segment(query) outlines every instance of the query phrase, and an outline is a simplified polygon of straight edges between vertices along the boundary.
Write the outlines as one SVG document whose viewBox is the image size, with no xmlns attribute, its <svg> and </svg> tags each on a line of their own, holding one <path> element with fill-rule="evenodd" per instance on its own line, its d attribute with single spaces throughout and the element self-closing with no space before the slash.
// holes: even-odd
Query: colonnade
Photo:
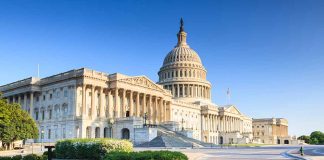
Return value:
<svg viewBox="0 0 324 160">
<path fill-rule="evenodd" d="M 210 87 L 204 86 L 205 85 L 191 84 L 174 84 L 170 85 L 165 85 L 164 88 L 170 90 L 174 98 L 175 97 L 199 97 L 207 99 L 210 99 L 211 96 Z"/>
<path fill-rule="evenodd" d="M 86 94 L 87 89 L 91 89 L 91 113 L 95 113 L 97 109 L 95 103 L 95 94 L 92 94 L 97 92 L 99 97 L 99 111 L 99 117 L 114 118 L 119 118 L 133 116 L 139 117 L 143 117 L 147 112 L 147 118 L 149 123 L 157 124 L 161 122 L 167 121 L 170 117 L 168 108 L 171 102 L 166 100 L 163 97 L 150 94 L 144 93 L 139 92 L 124 88 L 113 88 L 111 89 L 103 87 L 92 85 L 82 85 L 82 108 L 81 115 L 86 117 L 87 109 Z M 91 117 L 94 118 L 98 116 L 95 114 L 91 114 Z M 105 98 L 107 99 L 105 104 Z"/>
<path fill-rule="evenodd" d="M 33 105 L 34 97 L 34 92 L 24 92 L 26 93 L 22 93 L 15 95 L 7 97 L 6 98 L 8 103 L 16 103 L 21 104 L 22 108 L 23 109 L 29 112 L 30 115 L 34 115 L 32 114 L 34 109 Z M 29 107 L 27 104 L 27 100 L 29 97 Z M 23 100 L 23 104 L 20 102 Z M 23 99 L 22 98 L 23 96 Z"/>
<path fill-rule="evenodd" d="M 208 131 L 211 132 L 238 132 L 242 133 L 243 131 L 243 122 L 240 118 L 231 116 L 223 115 L 223 116 L 212 114 L 207 114 L 202 116 L 202 130 Z"/>
</svg>

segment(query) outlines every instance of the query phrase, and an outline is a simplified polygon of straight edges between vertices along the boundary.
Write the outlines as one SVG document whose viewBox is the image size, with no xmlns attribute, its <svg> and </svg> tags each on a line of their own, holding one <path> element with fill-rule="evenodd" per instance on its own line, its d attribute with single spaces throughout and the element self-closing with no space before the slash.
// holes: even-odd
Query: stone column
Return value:
<svg viewBox="0 0 324 160">
<path fill-rule="evenodd" d="M 107 98 L 108 103 L 108 107 L 107 105 L 108 109 L 108 116 L 109 118 L 113 118 L 114 114 L 114 111 L 113 98 L 111 89 L 109 89 L 107 94 L 108 94 L 107 96 L 108 100 Z M 106 106 L 107 101 L 105 104 Z"/>
<path fill-rule="evenodd" d="M 95 100 L 95 87 L 96 86 L 92 85 L 91 92 L 91 116 L 93 120 L 96 116 L 97 118 L 95 103 L 94 104 Z"/>
<path fill-rule="evenodd" d="M 157 121 L 158 117 L 158 98 L 156 95 L 155 100 L 155 105 L 153 106 L 153 110 L 154 124 L 157 124 L 158 119 Z"/>
<path fill-rule="evenodd" d="M 115 109 L 114 107 L 115 111 L 115 118 L 119 118 L 120 116 L 120 105 L 119 92 L 118 94 L 119 90 L 117 87 L 115 90 Z"/>
<path fill-rule="evenodd" d="M 18 94 L 18 104 L 21 105 L 21 96 L 22 95 Z"/>
<path fill-rule="evenodd" d="M 163 100 L 162 103 L 162 108 L 161 117 L 162 115 L 160 123 L 163 122 L 165 122 L 165 118 L 166 116 L 165 113 L 166 115 L 165 109 L 166 105 L 165 107 L 166 103 L 165 105 L 165 100 Z"/>
<path fill-rule="evenodd" d="M 210 127 L 209 114 L 207 114 L 206 120 L 207 124 L 206 129 L 208 131 L 210 131 Z"/>
<path fill-rule="evenodd" d="M 147 94 L 143 93 L 143 96 L 142 103 L 143 101 L 142 105 L 143 109 L 142 107 L 142 115 L 144 118 L 144 114 L 147 112 L 146 107 L 146 95 Z"/>
<path fill-rule="evenodd" d="M 177 97 L 180 97 L 180 87 L 179 86 L 181 85 L 177 84 Z"/>
<path fill-rule="evenodd" d="M 174 84 L 170 85 L 172 86 L 172 96 L 175 97 L 176 96 L 175 93 L 175 89 Z"/>
<path fill-rule="evenodd" d="M 98 89 L 98 91 L 100 95 L 99 107 L 100 111 L 99 111 L 100 113 L 100 117 L 103 118 L 105 117 L 105 108 L 106 104 L 104 102 L 105 96 L 104 91 L 104 87 L 103 89 L 102 87 Z"/>
<path fill-rule="evenodd" d="M 139 97 L 140 93 L 138 92 L 137 91 L 136 98 L 136 116 L 139 117 L 140 115 L 140 95 Z"/>
<path fill-rule="evenodd" d="M 185 90 L 185 84 L 182 84 L 182 97 L 186 97 Z"/>
<path fill-rule="evenodd" d="M 130 91 L 130 99 L 129 110 L 129 114 L 130 116 L 134 116 L 133 113 L 134 113 L 133 102 L 133 91 Z"/>
<path fill-rule="evenodd" d="M 205 125 L 206 121 L 205 120 L 205 116 L 203 115 L 201 115 L 201 127 L 203 132 L 205 129 Z"/>
<path fill-rule="evenodd" d="M 214 133 L 216 129 L 216 125 L 215 121 L 216 123 L 215 116 L 214 114 L 213 116 L 213 120 L 212 118 L 213 122 L 213 131 Z"/>
<path fill-rule="evenodd" d="M 227 128 L 227 116 L 224 116 L 224 131 L 227 132 L 228 131 Z"/>
<path fill-rule="evenodd" d="M 33 102 L 34 94 L 32 91 L 30 94 L 30 105 L 29 110 L 30 108 L 29 112 L 32 117 L 33 117 L 33 108 L 34 110 L 33 106 Z"/>
<path fill-rule="evenodd" d="M 126 99 L 127 101 L 126 96 L 126 89 L 123 89 L 122 96 L 122 108 L 121 117 L 126 117 Z"/>
<path fill-rule="evenodd" d="M 22 108 L 25 110 L 27 109 L 27 93 L 24 93 L 24 104 Z M 9 98 L 8 97 L 8 99 L 9 99 Z"/>
<path fill-rule="evenodd" d="M 152 95 L 149 95 L 149 103 L 148 108 L 149 122 L 152 123 L 153 121 L 152 107 Z"/>
<path fill-rule="evenodd" d="M 82 85 L 82 116 L 85 117 L 86 117 L 86 85 Z"/>
</svg>

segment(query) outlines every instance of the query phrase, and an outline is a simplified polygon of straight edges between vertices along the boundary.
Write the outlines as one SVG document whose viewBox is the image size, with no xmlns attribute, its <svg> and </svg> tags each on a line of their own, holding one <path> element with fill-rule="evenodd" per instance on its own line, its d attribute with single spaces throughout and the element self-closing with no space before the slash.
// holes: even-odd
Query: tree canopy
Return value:
<svg viewBox="0 0 324 160">
<path fill-rule="evenodd" d="M 320 131 L 315 131 L 311 133 L 310 136 L 303 135 L 303 136 L 298 137 L 298 139 L 303 140 L 305 140 L 305 143 L 314 144 L 324 144 L 324 133 Z"/>
<path fill-rule="evenodd" d="M 6 145 L 7 147 L 13 142 L 17 140 L 24 140 L 38 137 L 38 129 L 36 124 L 32 117 L 25 111 L 21 109 L 20 105 L 15 103 L 11 104 L 7 103 L 7 101 L 3 99 L 1 93 L 0 95 L 0 141 L 2 141 L 3 145 Z"/>
</svg>

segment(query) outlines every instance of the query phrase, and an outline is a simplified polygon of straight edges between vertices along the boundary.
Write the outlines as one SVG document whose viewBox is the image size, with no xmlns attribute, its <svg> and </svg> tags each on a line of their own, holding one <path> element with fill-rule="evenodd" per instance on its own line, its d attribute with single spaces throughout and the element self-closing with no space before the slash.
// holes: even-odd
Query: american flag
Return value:
<svg viewBox="0 0 324 160">
<path fill-rule="evenodd" d="M 227 94 L 229 97 L 230 93 L 230 88 L 228 88 L 227 90 Z"/>
</svg>

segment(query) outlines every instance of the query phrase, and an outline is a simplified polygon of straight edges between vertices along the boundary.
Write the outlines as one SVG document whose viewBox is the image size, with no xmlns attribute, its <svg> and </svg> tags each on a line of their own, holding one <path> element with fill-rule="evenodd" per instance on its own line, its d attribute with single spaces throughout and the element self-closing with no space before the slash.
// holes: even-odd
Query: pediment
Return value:
<svg viewBox="0 0 324 160">
<path fill-rule="evenodd" d="M 164 89 L 162 87 L 155 83 L 151 80 L 144 76 L 139 76 L 137 77 L 132 77 L 118 80 L 118 81 L 123 82 L 130 84 L 139 86 L 155 90 L 159 91 L 164 92 Z"/>
<path fill-rule="evenodd" d="M 226 111 L 231 113 L 241 115 L 240 111 L 234 106 L 231 106 L 227 108 Z"/>
</svg>

